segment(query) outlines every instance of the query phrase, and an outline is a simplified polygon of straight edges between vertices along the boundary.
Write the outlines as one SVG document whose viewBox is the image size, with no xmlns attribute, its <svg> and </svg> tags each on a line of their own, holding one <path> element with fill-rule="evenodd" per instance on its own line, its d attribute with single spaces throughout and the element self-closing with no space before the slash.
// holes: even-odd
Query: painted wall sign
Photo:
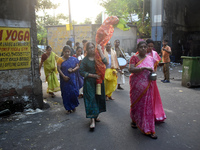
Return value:
<svg viewBox="0 0 200 150">
<path fill-rule="evenodd" d="M 31 54 L 30 35 L 30 29 L 28 28 L 12 28 L 0 27 L 0 70 L 16 69 L 29 68 L 31 63 Z"/>
</svg>

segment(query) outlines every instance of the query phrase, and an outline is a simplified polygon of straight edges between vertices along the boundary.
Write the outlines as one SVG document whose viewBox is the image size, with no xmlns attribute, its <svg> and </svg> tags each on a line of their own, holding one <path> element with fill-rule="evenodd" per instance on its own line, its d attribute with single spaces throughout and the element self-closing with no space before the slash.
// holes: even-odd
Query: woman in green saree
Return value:
<svg viewBox="0 0 200 150">
<path fill-rule="evenodd" d="M 99 115 L 99 113 L 107 111 L 106 110 L 105 93 L 104 82 L 102 82 L 101 87 L 101 95 L 96 95 L 96 79 L 100 77 L 100 76 L 96 74 L 95 63 L 95 46 L 93 43 L 89 42 L 86 45 L 86 49 L 87 53 L 86 57 L 82 60 L 79 71 L 80 73 L 84 78 L 83 94 L 85 106 L 86 114 L 86 118 L 91 118 L 90 130 L 95 128 L 95 121 L 99 122 L 100 121 L 98 117 Z M 104 64 L 108 63 L 101 49 L 100 45 L 98 45 L 98 47 L 99 53 Z"/>
<path fill-rule="evenodd" d="M 47 46 L 46 49 L 46 53 L 43 54 L 41 58 L 41 62 L 39 66 L 39 71 L 40 71 L 43 64 L 44 64 L 44 70 L 46 78 L 47 84 L 48 82 L 47 93 L 49 93 L 53 99 L 55 97 L 54 92 L 60 91 L 60 83 L 59 83 L 56 75 L 57 73 L 56 60 L 60 57 L 58 56 L 53 52 L 52 53 L 52 48 L 49 46 Z M 40 74 L 41 76 L 41 73 Z"/>
</svg>

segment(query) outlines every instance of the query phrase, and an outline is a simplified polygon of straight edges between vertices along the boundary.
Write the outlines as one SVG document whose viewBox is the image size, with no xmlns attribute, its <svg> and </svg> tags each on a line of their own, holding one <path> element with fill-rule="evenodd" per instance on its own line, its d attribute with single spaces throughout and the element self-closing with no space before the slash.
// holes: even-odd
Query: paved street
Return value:
<svg viewBox="0 0 200 150">
<path fill-rule="evenodd" d="M 51 98 L 46 93 L 46 84 L 44 78 L 44 74 L 42 75 L 44 100 L 46 102 L 50 105 L 50 109 L 38 110 L 33 114 L 29 114 L 26 112 L 13 115 L 8 118 L 0 119 L 0 150 L 63 150 L 187 150 L 189 149 L 196 150 L 200 149 L 200 98 L 200 88 L 187 88 L 181 86 L 181 74 L 182 67 L 178 65 L 173 67 L 170 71 L 171 77 L 171 83 L 162 83 L 159 81 L 163 78 L 163 74 L 160 68 L 158 68 L 158 78 L 157 82 L 163 104 L 164 109 L 167 116 L 166 123 L 156 124 L 156 132 L 158 136 L 158 140 L 154 140 L 149 137 L 145 136 L 137 129 L 131 128 L 130 124 L 131 120 L 129 114 L 130 101 L 129 96 L 129 78 L 126 76 L 126 83 L 123 87 L 124 91 L 116 90 L 112 96 L 116 99 L 113 101 L 111 100 L 107 102 L 107 112 L 101 114 L 100 116 L 101 122 L 97 123 L 94 133 L 89 131 L 89 119 L 85 118 L 84 104 L 83 99 L 79 99 L 80 104 L 75 113 L 67 115 L 63 106 L 60 92 L 56 92 L 56 98 Z"/>
</svg>

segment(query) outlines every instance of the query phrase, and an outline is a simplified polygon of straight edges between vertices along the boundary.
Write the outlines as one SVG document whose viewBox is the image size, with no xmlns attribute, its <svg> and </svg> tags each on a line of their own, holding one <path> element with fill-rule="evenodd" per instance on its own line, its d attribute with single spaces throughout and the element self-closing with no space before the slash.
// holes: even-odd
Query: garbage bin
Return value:
<svg viewBox="0 0 200 150">
<path fill-rule="evenodd" d="M 182 86 L 188 87 L 199 86 L 200 86 L 200 57 L 195 57 L 181 56 L 182 60 L 183 58 L 183 63 L 182 67 L 183 65 L 182 80 Z"/>
</svg>

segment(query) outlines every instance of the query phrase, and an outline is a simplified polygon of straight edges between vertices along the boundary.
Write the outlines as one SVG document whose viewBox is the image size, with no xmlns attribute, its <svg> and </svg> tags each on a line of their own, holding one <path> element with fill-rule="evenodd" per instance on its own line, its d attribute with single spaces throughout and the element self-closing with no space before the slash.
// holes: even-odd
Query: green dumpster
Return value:
<svg viewBox="0 0 200 150">
<path fill-rule="evenodd" d="M 182 60 L 183 58 L 183 63 L 182 67 L 183 65 L 182 80 L 182 86 L 189 87 L 200 86 L 200 57 L 195 57 L 181 56 Z"/>
</svg>

